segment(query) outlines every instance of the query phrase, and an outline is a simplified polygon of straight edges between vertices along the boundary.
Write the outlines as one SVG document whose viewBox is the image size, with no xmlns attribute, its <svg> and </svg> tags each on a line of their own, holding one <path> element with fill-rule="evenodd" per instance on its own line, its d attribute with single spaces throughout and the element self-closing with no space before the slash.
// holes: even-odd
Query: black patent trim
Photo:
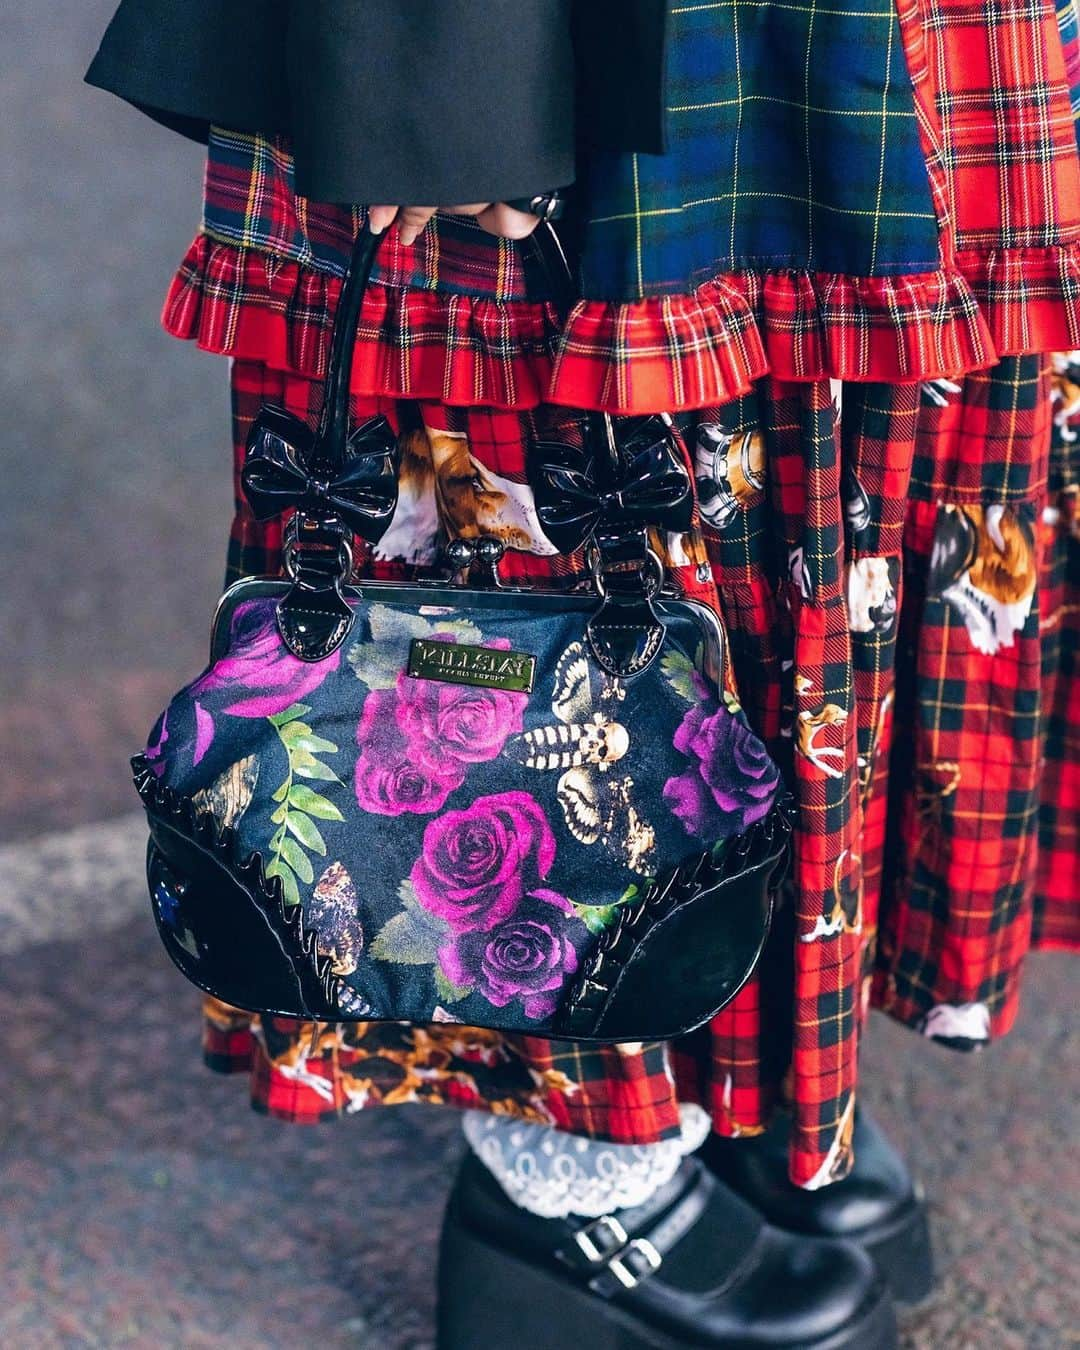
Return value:
<svg viewBox="0 0 1080 1350">
<path fill-rule="evenodd" d="M 370 600 L 388 604 L 450 606 L 455 608 L 499 611 L 516 610 L 528 613 L 563 615 L 574 612 L 589 616 L 596 612 L 597 594 L 592 588 L 571 591 L 502 586 L 497 589 L 479 589 L 450 584 L 365 581 L 356 585 L 342 586 L 341 593 L 348 604 L 360 604 Z M 291 581 L 278 577 L 245 578 L 232 584 L 219 598 L 211 626 L 211 663 L 228 654 L 231 621 L 236 609 L 244 602 L 260 599 L 280 600 L 292 590 Z M 658 616 L 685 614 L 695 624 L 706 643 L 715 645 L 722 667 L 726 661 L 726 644 L 723 632 L 713 611 L 699 600 L 664 594 L 655 601 Z M 707 677 L 719 685 L 721 672 L 707 671 Z"/>
<path fill-rule="evenodd" d="M 151 823 L 158 822 L 207 855 L 249 896 L 278 941 L 291 964 L 305 1007 L 303 1015 L 333 1020 L 338 1016 L 338 991 L 343 981 L 333 974 L 331 957 L 318 953 L 316 933 L 305 924 L 301 905 L 286 906 L 280 879 L 266 877 L 262 855 L 256 850 L 243 855 L 235 829 L 220 826 L 208 812 L 197 810 L 192 799 L 177 793 L 157 778 L 144 754 L 132 758 L 133 781 Z M 281 1015 L 297 1016 L 297 1010 L 281 1010 Z M 215 990 L 199 984 L 207 993 L 216 994 Z"/>
<path fill-rule="evenodd" d="M 594 950 L 583 964 L 566 995 L 559 1016 L 558 1035 L 574 1039 L 593 1038 L 616 994 L 620 983 L 638 948 L 680 910 L 744 874 L 771 863 L 776 869 L 789 852 L 795 809 L 791 797 L 784 793 L 767 816 L 739 836 L 725 852 L 718 867 L 713 864 L 710 852 L 691 859 L 656 880 L 636 903 L 619 908 L 615 922 L 600 937 Z M 740 985 L 725 996 L 725 1006 L 752 975 L 769 932 L 766 924 L 757 950 Z M 667 1034 L 666 1038 L 688 1033 L 708 1019 L 707 1015 L 698 1023 Z"/>
</svg>

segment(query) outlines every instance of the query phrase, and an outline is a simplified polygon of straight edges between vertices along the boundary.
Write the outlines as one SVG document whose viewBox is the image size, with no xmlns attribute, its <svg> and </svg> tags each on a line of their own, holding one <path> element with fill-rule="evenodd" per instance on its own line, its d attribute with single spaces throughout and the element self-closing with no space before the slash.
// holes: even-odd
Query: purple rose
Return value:
<svg viewBox="0 0 1080 1350">
<path fill-rule="evenodd" d="M 194 705 L 196 732 L 193 756 L 193 764 L 197 766 L 210 748 L 215 734 L 214 722 L 210 714 L 203 708 L 199 702 L 195 700 Z"/>
<path fill-rule="evenodd" d="M 663 789 L 664 800 L 689 833 L 710 843 L 737 834 L 767 815 L 773 804 L 779 781 L 779 772 L 762 744 L 741 718 L 714 704 L 690 708 L 674 737 L 674 747 L 694 761 L 682 775 L 669 779 Z"/>
<path fill-rule="evenodd" d="M 288 651 L 278 631 L 272 602 L 250 601 L 239 606 L 232 618 L 229 652 L 190 688 L 193 695 L 234 689 L 255 691 L 254 695 L 224 707 L 225 713 L 241 717 L 265 717 L 277 714 L 310 695 L 340 663 L 340 650 L 324 661 L 305 663 Z"/>
<path fill-rule="evenodd" d="M 168 768 L 183 760 L 190 760 L 191 766 L 197 766 L 208 752 L 214 737 L 214 720 L 197 701 L 193 701 L 194 721 L 194 733 L 178 740 L 175 736 L 171 736 L 168 727 L 168 710 L 161 715 L 151 732 L 144 754 L 155 776 L 162 777 Z"/>
<path fill-rule="evenodd" d="M 412 678 L 402 674 L 398 682 L 398 721 L 404 732 L 415 741 L 437 747 L 438 753 L 466 763 L 478 763 L 499 757 L 509 736 L 523 730 L 523 714 L 529 698 L 524 693 Z M 495 649 L 509 649 L 508 639 L 497 639 L 483 645 Z M 438 635 L 441 642 L 446 635 Z"/>
<path fill-rule="evenodd" d="M 167 724 L 168 709 L 159 718 L 151 730 L 144 753 L 152 771 L 156 777 L 160 778 L 165 773 L 165 746 L 169 739 Z"/>
<path fill-rule="evenodd" d="M 555 1012 L 566 976 L 577 970 L 577 954 L 565 931 L 572 907 L 566 898 L 547 890 L 534 890 L 520 903 L 513 916 L 489 931 L 464 933 L 440 952 L 440 965 L 451 983 L 478 990 L 493 1006 L 500 1007 L 520 998 L 526 1017 L 537 1019 Z"/>
<path fill-rule="evenodd" d="M 449 924 L 458 933 L 491 929 L 509 917 L 525 892 L 548 874 L 554 861 L 555 839 L 541 807 L 529 793 L 517 791 L 479 798 L 464 810 L 453 811 L 429 823 L 424 835 L 422 854 L 412 869 L 411 877 L 419 903 Z"/>
<path fill-rule="evenodd" d="M 395 690 L 374 690 L 365 700 L 357 733 L 361 753 L 356 765 L 354 785 L 358 803 L 363 811 L 394 817 L 405 813 L 430 814 L 441 809 L 450 793 L 464 781 L 465 769 L 457 760 L 436 758 L 425 746 L 412 742 L 402 731 L 397 718 L 398 698 Z"/>
</svg>

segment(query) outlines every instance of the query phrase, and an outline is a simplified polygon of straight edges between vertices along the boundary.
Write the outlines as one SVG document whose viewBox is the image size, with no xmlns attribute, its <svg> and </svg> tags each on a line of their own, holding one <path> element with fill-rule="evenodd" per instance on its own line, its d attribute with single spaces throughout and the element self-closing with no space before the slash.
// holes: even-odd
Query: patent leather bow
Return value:
<svg viewBox="0 0 1080 1350">
<path fill-rule="evenodd" d="M 257 520 L 268 519 L 291 507 L 319 520 L 335 516 L 353 533 L 374 544 L 382 537 L 391 522 L 398 499 L 398 440 L 385 416 L 374 417 L 348 435 L 340 465 L 333 466 L 321 451 L 322 434 L 283 409 L 267 406 L 262 409 L 249 436 L 241 484 Z"/>
<path fill-rule="evenodd" d="M 655 416 L 591 422 L 584 447 L 558 442 L 537 442 L 529 453 L 527 471 L 541 525 L 550 542 L 562 553 L 572 552 L 596 534 L 650 526 L 681 533 L 692 527 L 694 510 L 693 486 L 676 432 L 664 418 Z"/>
</svg>

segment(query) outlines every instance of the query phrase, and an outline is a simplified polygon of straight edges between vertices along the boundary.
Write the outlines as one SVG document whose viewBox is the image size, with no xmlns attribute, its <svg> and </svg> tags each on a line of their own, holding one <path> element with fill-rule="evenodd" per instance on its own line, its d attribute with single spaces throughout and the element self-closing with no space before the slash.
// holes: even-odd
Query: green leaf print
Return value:
<svg viewBox="0 0 1080 1350">
<path fill-rule="evenodd" d="M 672 649 L 663 656 L 661 663 L 662 672 L 675 692 L 688 702 L 695 703 L 699 700 L 693 678 L 696 673 L 694 663 L 682 652 Z"/>
<path fill-rule="evenodd" d="M 370 953 L 374 959 L 398 964 L 419 965 L 433 964 L 437 960 L 438 950 L 437 936 L 432 930 L 416 924 L 412 914 L 403 912 L 392 917 L 378 933 L 371 944 Z"/>
<path fill-rule="evenodd" d="M 336 805 L 304 784 L 294 784 L 289 790 L 287 798 L 289 806 L 323 819 L 337 821 L 343 820 L 342 814 Z"/>
<path fill-rule="evenodd" d="M 287 827 L 306 849 L 325 857 L 327 852 L 326 844 L 318 828 L 311 818 L 299 811 L 293 811 L 288 814 L 286 818 Z"/>
<path fill-rule="evenodd" d="M 641 893 L 641 889 L 637 883 L 632 883 L 618 900 L 609 905 L 597 906 L 574 903 L 574 911 L 590 932 L 597 935 L 603 932 L 615 922 L 619 908 L 634 901 Z M 648 885 L 648 880 L 643 884 Z"/>
<path fill-rule="evenodd" d="M 337 776 L 330 768 L 314 758 L 314 756 L 299 750 L 295 755 L 293 765 L 294 772 L 297 776 L 311 780 L 328 781 L 338 782 Z"/>
<path fill-rule="evenodd" d="M 297 703 L 277 714 L 269 716 L 267 720 L 274 726 L 279 729 L 310 711 L 310 707 Z"/>
<path fill-rule="evenodd" d="M 434 984 L 437 997 L 442 1004 L 457 1003 L 474 991 L 471 986 L 457 986 L 450 982 L 440 966 L 436 965 L 434 975 Z"/>
<path fill-rule="evenodd" d="M 446 939 L 449 932 L 448 925 L 425 909 L 418 902 L 412 882 L 406 877 L 399 886 L 399 894 L 402 910 L 388 921 L 372 942 L 370 953 L 374 959 L 394 963 L 415 965 L 436 963 L 439 948 Z"/>
<path fill-rule="evenodd" d="M 275 728 L 287 757 L 288 775 L 271 796 L 278 805 L 269 818 L 276 828 L 269 845 L 271 858 L 266 870 L 268 876 L 281 876 L 286 906 L 300 903 L 300 883 L 310 885 L 314 879 L 314 867 L 307 853 L 326 857 L 327 845 L 313 817 L 339 822 L 343 817 L 337 805 L 299 779 L 344 785 L 337 774 L 315 756 L 338 753 L 338 745 L 315 734 L 302 717 L 311 710 L 306 705 L 296 704 L 283 712 L 267 719 Z"/>
<path fill-rule="evenodd" d="M 314 872 L 312 864 L 307 855 L 291 836 L 284 836 L 278 845 L 278 852 L 280 857 L 296 874 L 300 880 L 307 884 L 314 883 Z"/>
<path fill-rule="evenodd" d="M 279 856 L 273 860 L 266 868 L 267 878 L 280 877 L 283 889 L 283 898 L 285 906 L 292 906 L 300 903 L 300 896 L 296 876 Z"/>
</svg>

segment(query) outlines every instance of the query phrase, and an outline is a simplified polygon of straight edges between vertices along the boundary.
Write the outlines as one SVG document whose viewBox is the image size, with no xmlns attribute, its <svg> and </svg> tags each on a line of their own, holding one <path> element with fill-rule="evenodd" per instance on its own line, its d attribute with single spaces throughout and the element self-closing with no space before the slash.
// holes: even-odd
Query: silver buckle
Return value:
<svg viewBox="0 0 1080 1350">
<path fill-rule="evenodd" d="M 628 1243 L 628 1234 L 618 1220 L 612 1216 L 604 1215 L 574 1233 L 574 1241 L 590 1265 L 601 1263 L 614 1254 L 615 1260 L 621 1256 Z"/>
<path fill-rule="evenodd" d="M 653 1244 L 646 1239 L 638 1238 L 630 1242 L 608 1262 L 607 1268 L 625 1289 L 629 1290 L 634 1288 L 644 1280 L 652 1276 L 660 1269 L 663 1259 L 660 1253 Z M 644 1264 L 635 1271 L 629 1263 L 632 1257 L 639 1257 Z"/>
</svg>

